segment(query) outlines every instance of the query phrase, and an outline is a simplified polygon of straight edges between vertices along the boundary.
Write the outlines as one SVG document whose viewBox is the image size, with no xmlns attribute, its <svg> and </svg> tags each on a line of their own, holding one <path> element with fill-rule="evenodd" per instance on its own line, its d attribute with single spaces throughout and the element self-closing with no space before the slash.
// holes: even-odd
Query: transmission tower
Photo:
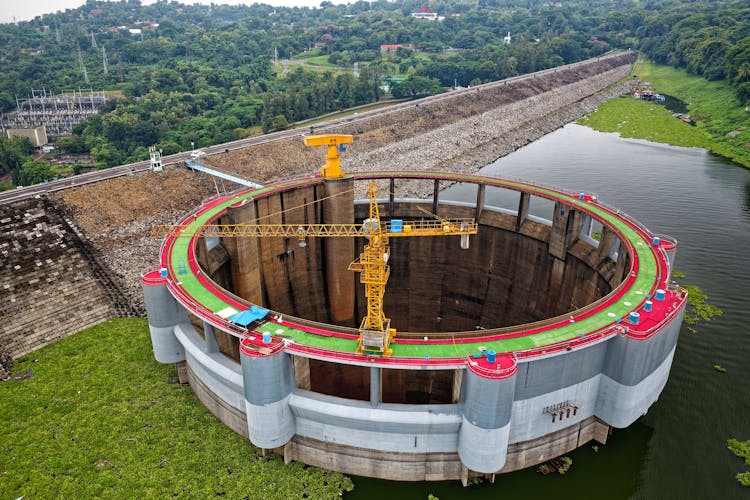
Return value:
<svg viewBox="0 0 750 500">
<path fill-rule="evenodd" d="M 92 46 L 92 48 L 97 48 L 97 43 L 93 31 L 90 31 L 91 40 Z"/>
<path fill-rule="evenodd" d="M 106 49 L 103 45 L 102 49 L 103 69 L 103 73 L 104 75 L 108 75 L 108 69 L 106 51 Z"/>
<path fill-rule="evenodd" d="M 84 78 L 84 82 L 88 84 L 90 83 L 88 75 L 87 70 L 83 61 L 82 53 L 80 48 L 80 44 L 77 40 L 77 51 L 80 68 Z"/>
<path fill-rule="evenodd" d="M 116 51 L 117 61 L 117 69 L 118 79 L 120 83 L 124 82 L 124 74 L 123 65 L 120 53 Z"/>
</svg>

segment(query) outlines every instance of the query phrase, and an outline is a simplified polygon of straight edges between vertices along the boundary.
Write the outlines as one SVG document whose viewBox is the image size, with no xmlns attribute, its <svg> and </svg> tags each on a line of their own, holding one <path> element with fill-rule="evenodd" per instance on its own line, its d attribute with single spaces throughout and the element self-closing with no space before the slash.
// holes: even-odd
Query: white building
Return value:
<svg viewBox="0 0 750 500">
<path fill-rule="evenodd" d="M 6 130 L 7 137 L 10 139 L 16 137 L 24 137 L 28 139 L 34 147 L 38 148 L 48 143 L 45 125 L 40 125 L 42 126 L 23 128 L 10 128 Z"/>
<path fill-rule="evenodd" d="M 439 18 L 437 13 L 433 11 L 425 4 L 424 4 L 414 12 L 410 16 L 420 19 L 424 19 L 432 21 L 435 20 L 440 20 L 443 18 Z"/>
</svg>

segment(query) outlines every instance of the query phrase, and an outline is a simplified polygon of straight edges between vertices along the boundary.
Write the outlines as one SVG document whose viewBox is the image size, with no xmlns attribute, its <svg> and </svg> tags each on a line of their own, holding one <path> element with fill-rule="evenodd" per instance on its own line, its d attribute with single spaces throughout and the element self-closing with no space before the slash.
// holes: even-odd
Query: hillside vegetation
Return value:
<svg viewBox="0 0 750 500">
<path fill-rule="evenodd" d="M 143 6 L 139 0 L 112 2 L 89 0 L 84 6 L 21 23 L 0 25 L 0 57 L 4 71 L 0 73 L 0 112 L 14 109 L 15 96 L 26 97 L 32 88 L 56 91 L 93 87 L 116 96 L 97 115 L 76 127 L 73 135 L 56 141 L 64 153 L 91 154 L 97 166 L 105 167 L 147 159 L 150 144 L 169 154 L 284 128 L 299 121 L 379 100 L 385 93 L 414 98 L 441 92 L 445 87 L 474 85 L 587 59 L 614 49 L 640 49 L 656 62 L 671 65 L 713 81 L 723 81 L 731 91 L 728 101 L 741 108 L 750 98 L 750 7 L 743 0 L 660 0 L 613 2 L 574 0 L 563 2 L 529 2 L 525 0 L 435 0 L 428 4 L 441 20 L 427 21 L 410 16 L 424 0 L 357 2 L 341 6 L 322 1 L 320 8 L 286 8 L 260 4 L 248 6 L 188 5 L 164 1 Z M 67 172 L 52 169 L 45 159 L 33 164 L 0 146 L 0 176 L 12 171 L 15 184 L 36 183 Z"/>
</svg>

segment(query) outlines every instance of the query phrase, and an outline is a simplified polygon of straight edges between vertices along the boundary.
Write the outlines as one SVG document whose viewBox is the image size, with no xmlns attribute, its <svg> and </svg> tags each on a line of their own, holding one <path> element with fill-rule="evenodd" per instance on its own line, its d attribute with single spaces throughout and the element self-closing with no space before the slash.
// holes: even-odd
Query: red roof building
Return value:
<svg viewBox="0 0 750 500">
<path fill-rule="evenodd" d="M 421 19 L 434 20 L 438 19 L 437 13 L 433 11 L 425 4 L 424 4 L 414 12 L 410 16 Z"/>
<path fill-rule="evenodd" d="M 380 47 L 380 51 L 383 52 L 394 52 L 398 50 L 400 48 L 405 48 L 410 50 L 414 50 L 415 46 L 413 44 L 409 44 L 405 46 L 402 44 L 382 44 Z"/>
</svg>

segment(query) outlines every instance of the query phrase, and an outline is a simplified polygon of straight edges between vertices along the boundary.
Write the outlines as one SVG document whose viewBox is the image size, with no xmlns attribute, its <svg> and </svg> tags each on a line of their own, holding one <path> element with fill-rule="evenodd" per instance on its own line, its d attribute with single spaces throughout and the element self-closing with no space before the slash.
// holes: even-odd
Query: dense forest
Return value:
<svg viewBox="0 0 750 500">
<path fill-rule="evenodd" d="M 452 86 L 467 86 L 582 60 L 618 48 L 639 49 L 653 60 L 683 68 L 709 79 L 726 79 L 736 87 L 739 106 L 750 100 L 750 8 L 746 1 L 702 0 L 577 0 L 556 2 L 532 0 L 429 0 L 429 7 L 441 17 L 433 22 L 411 16 L 425 0 L 376 1 L 334 5 L 324 0 L 318 8 L 283 8 L 260 4 L 248 6 L 187 5 L 161 0 L 146 6 L 135 0 L 109 2 L 90 0 L 82 7 L 14 24 L 0 24 L 0 109 L 7 113 L 15 107 L 15 97 L 27 97 L 32 89 L 63 90 L 85 88 L 107 91 L 111 98 L 100 113 L 74 128 L 74 135 L 57 140 L 57 147 L 68 153 L 90 153 L 100 167 L 147 159 L 147 146 L 155 144 L 167 154 L 283 128 L 301 120 L 381 99 L 386 89 L 394 97 L 416 97 L 435 93 Z M 38 182 L 52 174 L 20 153 L 23 148 L 4 139 L 0 147 L 0 175 L 15 170 L 16 183 Z"/>
</svg>

